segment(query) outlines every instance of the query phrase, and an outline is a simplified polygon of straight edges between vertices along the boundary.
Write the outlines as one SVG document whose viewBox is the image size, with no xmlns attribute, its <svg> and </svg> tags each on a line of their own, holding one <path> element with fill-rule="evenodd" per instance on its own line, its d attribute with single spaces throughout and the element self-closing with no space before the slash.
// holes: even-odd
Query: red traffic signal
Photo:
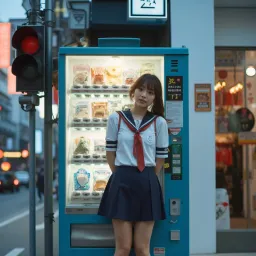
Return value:
<svg viewBox="0 0 256 256">
<path fill-rule="evenodd" d="M 30 25 L 32 26 L 21 26 L 17 29 L 12 38 L 12 45 L 15 49 L 19 50 L 23 50 L 23 45 L 26 44 L 28 45 L 26 46 L 31 46 L 30 44 L 36 41 L 39 46 L 39 35 L 36 29 L 42 26 L 36 26 Z M 25 51 L 26 50 L 25 48 L 23 54 L 24 53 L 29 53 Z M 33 38 L 31 41 L 29 40 L 32 38 Z"/>
<path fill-rule="evenodd" d="M 21 47 L 22 51 L 25 53 L 30 54 L 34 54 L 38 51 L 39 47 L 39 42 L 37 37 L 33 36 L 27 36 L 22 40 Z"/>
<path fill-rule="evenodd" d="M 17 31 L 14 34 L 12 40 L 12 45 L 16 50 L 17 56 L 13 62 L 12 67 L 12 72 L 16 77 L 16 92 L 37 92 L 44 91 L 45 85 L 45 72 L 44 68 L 45 64 L 45 37 L 44 26 L 38 25 L 30 25 L 18 27 Z"/>
</svg>

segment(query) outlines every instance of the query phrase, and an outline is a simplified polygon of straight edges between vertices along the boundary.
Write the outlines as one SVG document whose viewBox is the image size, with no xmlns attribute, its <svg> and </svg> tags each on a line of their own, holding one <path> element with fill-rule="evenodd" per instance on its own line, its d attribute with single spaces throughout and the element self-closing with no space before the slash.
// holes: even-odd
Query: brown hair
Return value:
<svg viewBox="0 0 256 256">
<path fill-rule="evenodd" d="M 156 115 L 164 117 L 164 107 L 162 93 L 162 86 L 160 80 L 154 75 L 149 74 L 145 74 L 141 76 L 136 80 L 136 82 L 131 86 L 130 90 L 129 95 L 131 99 L 135 96 L 134 95 L 135 90 L 145 85 L 154 91 L 155 97 L 152 108 L 151 107 L 151 112 Z"/>
</svg>

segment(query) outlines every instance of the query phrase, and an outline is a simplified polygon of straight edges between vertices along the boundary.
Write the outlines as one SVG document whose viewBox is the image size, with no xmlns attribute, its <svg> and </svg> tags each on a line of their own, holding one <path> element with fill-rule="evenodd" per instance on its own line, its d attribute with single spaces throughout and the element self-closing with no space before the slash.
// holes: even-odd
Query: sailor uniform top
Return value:
<svg viewBox="0 0 256 256">
<path fill-rule="evenodd" d="M 138 150 L 136 155 L 136 148 L 139 148 L 138 141 L 141 143 L 141 149 L 143 154 L 144 166 L 151 167 L 156 165 L 156 158 L 168 158 L 168 148 L 169 140 L 167 122 L 163 117 L 154 115 L 150 112 L 148 112 L 141 121 L 133 119 L 131 111 L 123 111 L 112 113 L 109 117 L 107 125 L 106 140 L 106 151 L 116 151 L 115 166 L 138 166 L 138 159 L 141 155 Z"/>
</svg>

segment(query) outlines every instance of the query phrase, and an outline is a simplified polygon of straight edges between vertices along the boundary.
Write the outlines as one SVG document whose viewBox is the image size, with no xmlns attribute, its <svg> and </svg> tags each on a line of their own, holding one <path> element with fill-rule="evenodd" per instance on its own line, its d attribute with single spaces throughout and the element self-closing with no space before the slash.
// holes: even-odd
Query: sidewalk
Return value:
<svg viewBox="0 0 256 256">
<path fill-rule="evenodd" d="M 191 254 L 191 256 L 212 256 L 216 255 L 217 256 L 256 256 L 256 252 L 254 253 L 235 253 L 219 254 Z"/>
</svg>

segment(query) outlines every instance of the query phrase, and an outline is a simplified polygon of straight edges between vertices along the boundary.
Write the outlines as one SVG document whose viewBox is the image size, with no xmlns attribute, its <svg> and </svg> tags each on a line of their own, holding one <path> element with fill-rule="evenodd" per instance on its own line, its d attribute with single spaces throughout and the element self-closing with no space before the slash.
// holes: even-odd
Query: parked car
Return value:
<svg viewBox="0 0 256 256">
<path fill-rule="evenodd" d="M 26 186 L 24 187 L 29 188 L 29 173 L 26 171 L 16 171 L 15 174 L 16 177 L 19 181 L 19 185 L 22 186 Z"/>
<path fill-rule="evenodd" d="M 0 172 L 0 191 L 5 192 L 7 190 L 11 191 L 13 194 L 15 191 L 19 191 L 19 181 L 13 172 Z"/>
</svg>

